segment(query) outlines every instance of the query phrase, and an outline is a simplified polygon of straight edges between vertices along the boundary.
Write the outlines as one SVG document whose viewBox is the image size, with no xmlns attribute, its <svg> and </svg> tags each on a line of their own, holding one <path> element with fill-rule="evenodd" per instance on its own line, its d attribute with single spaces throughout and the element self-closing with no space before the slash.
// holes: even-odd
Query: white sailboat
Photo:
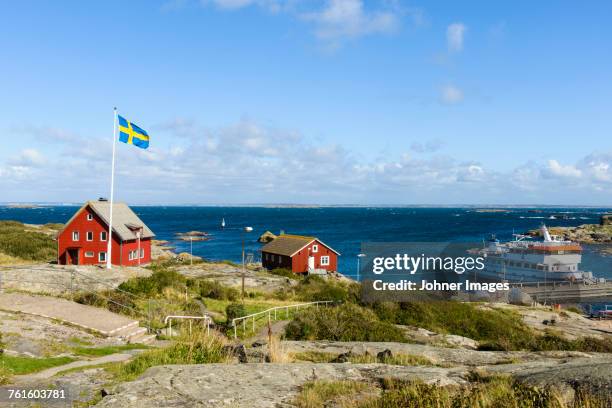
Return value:
<svg viewBox="0 0 612 408">
<path fill-rule="evenodd" d="M 222 218 L 221 225 L 221 229 L 224 229 L 225 227 L 225 220 L 226 219 Z"/>
</svg>

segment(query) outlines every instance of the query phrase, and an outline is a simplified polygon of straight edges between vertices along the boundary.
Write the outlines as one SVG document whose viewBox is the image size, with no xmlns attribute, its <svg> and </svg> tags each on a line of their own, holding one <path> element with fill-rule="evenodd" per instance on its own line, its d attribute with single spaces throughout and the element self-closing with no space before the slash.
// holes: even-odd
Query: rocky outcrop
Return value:
<svg viewBox="0 0 612 408">
<path fill-rule="evenodd" d="M 321 363 L 285 363 L 279 364 L 252 363 L 231 365 L 225 364 L 159 366 L 151 368 L 136 381 L 122 384 L 113 389 L 106 390 L 107 394 L 97 406 L 118 408 L 139 407 L 139 408 L 180 406 L 269 408 L 289 405 L 304 383 L 314 380 L 349 380 L 374 383 L 379 383 L 384 379 L 419 380 L 429 384 L 444 386 L 451 385 L 458 386 L 468 384 L 473 370 L 465 366 L 453 367 L 403 366 L 379 364 Z M 586 388 L 605 395 L 612 391 L 612 356 L 600 355 L 596 357 L 579 357 L 572 359 L 553 359 L 483 366 L 477 368 L 484 373 L 508 374 L 529 384 L 554 387 L 563 390 L 565 398 L 571 401 L 574 389 Z"/>
<path fill-rule="evenodd" d="M 601 226 L 612 225 L 612 214 L 605 214 L 600 217 L 600 224 Z"/>
<path fill-rule="evenodd" d="M 608 219 L 604 220 L 603 216 L 600 225 L 596 224 L 586 224 L 575 227 L 554 227 L 548 228 L 551 234 L 560 236 L 562 239 L 587 244 L 607 244 L 612 243 L 612 225 Z M 527 234 L 528 235 L 536 237 L 541 237 L 541 230 L 530 230 Z"/>
<path fill-rule="evenodd" d="M 278 237 L 270 231 L 266 231 L 258 238 L 258 242 L 263 243 L 268 243 L 272 241 Z"/>
<path fill-rule="evenodd" d="M 429 384 L 450 385 L 458 385 L 465 384 L 466 370 L 429 367 L 398 366 L 378 364 L 321 364 L 307 363 L 293 364 L 289 363 L 273 364 L 258 363 L 252 364 L 229 365 L 225 364 L 159 366 L 149 369 L 141 378 L 133 382 L 123 384 L 112 390 L 108 390 L 109 394 L 96 406 L 118 408 L 177 407 L 181 406 L 218 407 L 271 408 L 290 402 L 304 383 L 314 380 L 335 380 L 380 381 L 385 378 L 412 379 L 419 379 Z"/>
<path fill-rule="evenodd" d="M 205 232 L 197 231 L 188 231 L 190 232 L 180 233 L 176 233 L 177 238 L 183 241 L 206 241 L 210 239 L 209 234 Z"/>
</svg>

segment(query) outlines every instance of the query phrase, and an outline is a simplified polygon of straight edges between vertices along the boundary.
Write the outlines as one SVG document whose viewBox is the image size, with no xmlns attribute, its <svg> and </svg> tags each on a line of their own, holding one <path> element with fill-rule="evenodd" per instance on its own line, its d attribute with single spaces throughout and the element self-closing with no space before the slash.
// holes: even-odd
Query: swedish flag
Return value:
<svg viewBox="0 0 612 408">
<path fill-rule="evenodd" d="M 149 136 L 147 132 L 139 127 L 133 123 L 118 115 L 119 129 L 119 141 L 127 144 L 131 144 L 140 148 L 145 149 L 149 148 Z"/>
</svg>

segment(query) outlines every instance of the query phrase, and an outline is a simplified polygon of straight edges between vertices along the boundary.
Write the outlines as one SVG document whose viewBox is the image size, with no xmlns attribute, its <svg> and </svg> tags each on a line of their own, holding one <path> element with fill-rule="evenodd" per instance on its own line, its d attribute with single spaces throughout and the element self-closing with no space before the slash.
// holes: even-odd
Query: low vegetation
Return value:
<svg viewBox="0 0 612 408">
<path fill-rule="evenodd" d="M 579 408 L 583 407 L 594 408 L 605 408 L 610 406 L 612 396 L 604 394 L 598 395 L 579 389 L 573 402 L 566 405 L 555 389 L 542 389 L 530 386 L 506 376 L 488 376 L 474 375 L 470 384 L 462 387 L 452 386 L 442 387 L 417 381 L 384 380 L 381 384 L 373 384 L 355 381 L 331 381 L 315 380 L 304 385 L 294 404 L 300 408 L 311 408 L 328 406 L 366 408 L 403 408 L 407 407 L 424 408 Z"/>
<path fill-rule="evenodd" d="M 9 383 L 13 375 L 18 375 L 29 374 L 57 366 L 68 364 L 76 359 L 69 357 L 60 357 L 38 358 L 15 356 L 10 356 L 3 354 L 0 357 L 0 384 L 4 384 Z"/>
<path fill-rule="evenodd" d="M 380 359 L 374 355 L 369 354 L 355 355 L 348 355 L 346 361 L 355 364 L 363 364 L 380 363 L 392 365 L 411 366 L 435 366 L 436 364 L 426 357 L 422 356 L 399 353 Z M 296 361 L 301 361 L 319 363 L 332 363 L 337 361 L 338 355 L 333 353 L 319 352 L 303 352 L 290 355 Z"/>
<path fill-rule="evenodd" d="M 372 310 L 350 303 L 345 303 L 339 306 L 331 307 L 309 308 L 298 314 L 287 326 L 285 330 L 285 338 L 293 340 L 321 340 L 344 341 L 383 341 L 402 342 L 406 341 L 402 331 L 389 322 L 380 321 Z"/>
<path fill-rule="evenodd" d="M 303 276 L 299 274 L 294 273 L 292 270 L 285 268 L 276 268 L 269 271 L 271 274 L 284 277 L 295 280 L 299 280 L 303 279 Z"/>
<path fill-rule="evenodd" d="M 152 349 L 139 354 L 127 363 L 120 363 L 109 367 L 108 369 L 113 375 L 117 381 L 128 381 L 132 380 L 141 374 L 148 368 L 153 366 L 173 364 L 196 364 L 219 363 L 228 362 L 230 355 L 224 338 L 212 332 L 207 336 L 205 330 L 194 330 L 191 335 L 185 335 L 179 338 L 171 345 L 167 347 L 156 349 Z"/>
<path fill-rule="evenodd" d="M 0 253 L 14 259 L 36 262 L 48 262 L 53 261 L 56 257 L 57 249 L 57 245 L 51 234 L 29 228 L 22 223 L 15 221 L 0 221 Z"/>
<path fill-rule="evenodd" d="M 72 348 L 72 352 L 76 355 L 84 356 L 99 357 L 131 350 L 146 349 L 150 347 L 144 344 L 132 343 L 134 344 L 117 345 L 113 346 L 93 347 L 84 347 L 80 346 Z"/>
</svg>

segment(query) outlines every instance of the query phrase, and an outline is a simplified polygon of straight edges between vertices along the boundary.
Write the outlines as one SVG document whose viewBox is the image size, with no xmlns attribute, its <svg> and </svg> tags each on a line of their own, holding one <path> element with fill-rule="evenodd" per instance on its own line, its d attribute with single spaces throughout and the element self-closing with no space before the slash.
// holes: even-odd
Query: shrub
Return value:
<svg viewBox="0 0 612 408">
<path fill-rule="evenodd" d="M 297 296 L 300 300 L 307 301 L 319 301 L 330 300 L 338 302 L 354 301 L 353 295 L 351 291 L 349 291 L 349 285 L 329 279 L 325 279 L 315 275 L 310 275 L 301 281 L 296 290 Z"/>
<path fill-rule="evenodd" d="M 98 307 L 105 308 L 113 312 L 131 315 L 134 315 L 137 307 L 130 295 L 116 290 L 110 290 L 94 293 L 92 292 L 80 293 L 74 296 L 73 300 L 78 303 Z"/>
<path fill-rule="evenodd" d="M 246 309 L 243 303 L 233 303 L 228 305 L 227 304 L 226 310 L 227 322 L 229 323 L 232 319 L 240 317 L 247 315 Z"/>
<path fill-rule="evenodd" d="M 227 300 L 234 301 L 238 299 L 240 293 L 237 289 L 230 287 L 224 286 L 217 282 L 209 280 L 203 280 L 198 282 L 198 289 L 200 297 L 205 298 L 209 298 L 221 300 Z"/>
<path fill-rule="evenodd" d="M 372 311 L 354 304 L 347 303 L 336 307 L 309 308 L 297 315 L 287 326 L 285 330 L 285 337 L 294 340 L 322 340 L 345 341 L 391 341 L 402 342 L 406 341 L 400 329 L 387 322 L 381 322 Z"/>
<path fill-rule="evenodd" d="M 228 361 L 229 357 L 229 352 L 224 339 L 213 331 L 209 336 L 203 331 L 194 331 L 192 335 L 187 335 L 180 338 L 171 346 L 164 348 L 146 351 L 138 355 L 130 361 L 126 363 L 113 366 L 109 370 L 121 381 L 126 381 L 134 379 L 141 374 L 148 368 L 154 366 L 172 364 L 198 364 L 221 363 Z"/>
<path fill-rule="evenodd" d="M 386 302 L 376 303 L 372 306 L 377 315 L 385 321 L 397 324 L 415 326 L 442 333 L 448 333 L 467 337 L 481 342 L 483 349 L 496 350 L 506 350 L 527 349 L 531 348 L 531 343 L 534 333 L 522 321 L 519 315 L 510 311 L 498 310 L 484 310 L 473 304 L 450 301 L 437 301 L 433 302 L 405 302 L 394 305 Z"/>
<path fill-rule="evenodd" d="M 28 231 L 24 224 L 14 221 L 0 221 L 0 252 L 11 256 L 30 261 L 43 261 L 48 262 L 54 260 L 57 254 L 57 245 L 53 238 L 47 234 L 35 231 Z"/>
<path fill-rule="evenodd" d="M 302 275 L 294 273 L 292 270 L 285 268 L 276 268 L 269 271 L 272 274 L 289 278 L 289 279 L 300 280 L 303 278 Z"/>
<path fill-rule="evenodd" d="M 121 290 L 145 297 L 153 297 L 161 294 L 166 287 L 171 287 L 178 288 L 186 286 L 187 278 L 172 269 L 156 269 L 150 277 L 139 277 L 130 279 L 122 283 L 119 287 Z"/>
</svg>

